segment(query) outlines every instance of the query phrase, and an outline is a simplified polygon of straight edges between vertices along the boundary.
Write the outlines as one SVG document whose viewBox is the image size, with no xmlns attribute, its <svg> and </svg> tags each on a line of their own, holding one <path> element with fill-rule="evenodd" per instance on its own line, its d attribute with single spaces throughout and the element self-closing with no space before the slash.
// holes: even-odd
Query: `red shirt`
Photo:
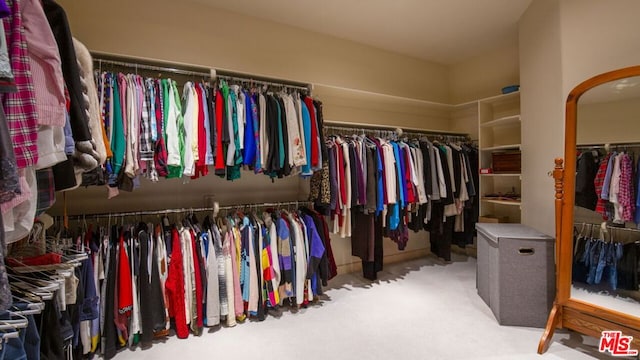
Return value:
<svg viewBox="0 0 640 360">
<path fill-rule="evenodd" d="M 311 119 L 311 159 L 312 163 L 310 165 L 313 167 L 317 167 L 319 164 L 319 157 L 318 126 L 316 120 L 316 114 L 312 99 L 309 97 L 304 97 L 304 103 L 308 108 Z"/>
<path fill-rule="evenodd" d="M 198 107 L 198 118 L 197 122 L 198 134 L 198 159 L 195 166 L 195 174 L 190 178 L 195 179 L 208 174 L 208 168 L 206 164 L 207 142 L 207 138 L 208 134 L 206 132 L 204 111 L 207 105 L 206 102 L 202 102 L 203 96 L 202 88 L 196 83 L 195 88 L 199 106 Z"/>
<path fill-rule="evenodd" d="M 172 249 L 168 275 L 165 286 L 166 293 L 169 300 L 168 306 L 169 316 L 175 319 L 176 334 L 178 338 L 187 338 L 189 334 L 189 329 L 186 322 L 184 290 L 184 272 L 180 239 L 177 229 L 173 228 L 171 233 Z"/>
</svg>

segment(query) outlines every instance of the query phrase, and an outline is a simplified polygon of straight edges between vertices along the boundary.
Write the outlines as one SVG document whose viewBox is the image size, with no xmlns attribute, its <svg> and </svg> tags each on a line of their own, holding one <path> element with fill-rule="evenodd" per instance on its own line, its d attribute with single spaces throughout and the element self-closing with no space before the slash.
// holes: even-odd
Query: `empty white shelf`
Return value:
<svg viewBox="0 0 640 360">
<path fill-rule="evenodd" d="M 489 147 L 481 148 L 481 150 L 486 151 L 505 150 L 519 150 L 521 146 L 521 144 L 511 144 L 507 145 L 502 145 Z"/>
<path fill-rule="evenodd" d="M 483 123 L 482 122 L 481 127 L 489 127 L 507 125 L 515 125 L 520 123 L 520 115 L 511 115 L 513 116 L 508 116 L 497 119 Z"/>
</svg>

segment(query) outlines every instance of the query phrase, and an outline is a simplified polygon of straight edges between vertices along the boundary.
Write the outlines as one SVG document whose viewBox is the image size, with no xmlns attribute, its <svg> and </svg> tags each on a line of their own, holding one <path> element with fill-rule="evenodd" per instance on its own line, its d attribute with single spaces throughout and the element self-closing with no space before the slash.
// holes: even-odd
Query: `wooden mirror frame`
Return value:
<svg viewBox="0 0 640 360">
<path fill-rule="evenodd" d="M 574 215 L 577 133 L 577 106 L 579 98 L 587 91 L 599 85 L 609 82 L 635 76 L 640 76 L 640 66 L 633 66 L 601 74 L 584 81 L 573 89 L 568 96 L 566 104 L 565 149 L 565 166 L 563 170 L 563 159 L 555 159 L 555 167 L 553 174 L 555 181 L 556 245 L 556 297 L 548 318 L 547 324 L 538 346 L 538 353 L 542 355 L 547 349 L 556 328 L 563 328 L 570 329 L 582 334 L 599 338 L 604 330 L 620 330 L 624 335 L 633 336 L 632 349 L 640 349 L 640 318 L 573 298 L 571 298 L 573 251 L 573 219 Z"/>
</svg>

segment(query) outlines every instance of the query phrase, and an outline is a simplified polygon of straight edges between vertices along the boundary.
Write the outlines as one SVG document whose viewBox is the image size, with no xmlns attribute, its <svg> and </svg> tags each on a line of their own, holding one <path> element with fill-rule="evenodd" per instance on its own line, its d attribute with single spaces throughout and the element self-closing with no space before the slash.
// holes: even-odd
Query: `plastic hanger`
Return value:
<svg viewBox="0 0 640 360">
<path fill-rule="evenodd" d="M 15 339 L 19 338 L 20 334 L 19 331 L 10 331 L 6 332 L 0 332 L 0 349 L 2 349 L 2 345 L 10 339 Z"/>
<path fill-rule="evenodd" d="M 36 301 L 32 301 L 28 299 L 16 296 L 17 295 L 12 295 L 13 299 L 18 302 L 26 304 L 26 309 L 18 309 L 14 307 L 11 311 L 24 316 L 40 314 L 45 308 L 45 304 L 39 299 Z"/>
</svg>

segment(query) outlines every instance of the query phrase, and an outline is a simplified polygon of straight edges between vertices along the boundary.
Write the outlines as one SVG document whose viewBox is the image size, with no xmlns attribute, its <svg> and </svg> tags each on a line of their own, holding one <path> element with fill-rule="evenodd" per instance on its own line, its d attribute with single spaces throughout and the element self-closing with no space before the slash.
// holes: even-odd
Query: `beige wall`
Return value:
<svg viewBox="0 0 640 360">
<path fill-rule="evenodd" d="M 109 1 L 89 0 L 85 1 L 61 0 L 69 16 L 73 32 L 90 50 L 200 65 L 246 73 L 318 84 L 318 95 L 331 96 L 333 87 L 354 89 L 445 103 L 449 102 L 448 76 L 446 67 L 337 38 L 238 14 L 187 1 L 117 0 Z M 343 121 L 372 122 L 369 118 L 376 116 L 364 111 L 346 112 L 343 105 L 326 106 L 327 118 Z M 414 115 L 405 115 L 403 103 L 389 105 L 385 119 L 375 118 L 374 122 L 397 122 L 406 126 L 418 126 L 420 122 Z M 442 129 L 443 123 L 427 123 L 423 125 Z M 421 119 L 430 120 L 428 114 Z"/>
<path fill-rule="evenodd" d="M 547 234 L 554 234 L 553 181 L 547 174 L 553 167 L 553 159 L 562 154 L 563 138 L 563 118 L 564 104 L 562 90 L 562 81 L 559 0 L 535 0 L 520 19 L 519 28 L 521 99 L 522 142 L 522 223 L 533 227 Z"/>
<path fill-rule="evenodd" d="M 621 100 L 602 103 L 590 103 L 584 104 L 578 101 L 577 140 L 578 144 L 633 143 L 640 143 L 640 99 L 635 98 Z"/>
<path fill-rule="evenodd" d="M 509 85 L 519 84 L 519 80 L 518 45 L 497 49 L 482 55 L 451 66 L 449 68 L 450 93 L 451 103 L 458 104 L 478 99 L 489 97 L 500 94 L 502 88 Z"/>
<path fill-rule="evenodd" d="M 640 64 L 640 47 L 635 45 L 640 43 L 640 23 L 637 18 L 640 8 L 640 2 L 633 0 L 602 1 L 596 0 L 562 0 L 561 5 L 561 28 L 563 59 L 562 67 L 564 83 L 563 92 L 566 96 L 579 83 L 595 75 L 623 67 Z"/>
<path fill-rule="evenodd" d="M 315 84 L 314 94 L 323 99 L 325 119 L 337 121 L 372 123 L 443 130 L 450 129 L 450 107 L 435 106 L 430 102 L 450 103 L 448 71 L 445 66 L 416 59 L 348 41 L 185 1 L 151 0 L 114 0 L 110 1 L 88 0 L 59 0 L 60 4 L 66 9 L 74 35 L 93 51 L 190 64 Z M 272 181 L 265 177 L 244 173 L 239 181 L 229 182 L 210 175 L 203 179 L 187 181 L 180 179 L 151 184 L 143 180 L 141 188 L 107 201 L 105 188 L 79 189 L 68 194 L 69 213 L 122 211 L 135 209 L 184 208 L 205 206 L 211 197 L 223 204 L 296 200 L 306 199 L 308 184 L 295 178 Z M 385 239 L 385 253 L 388 259 L 400 254 L 425 253 L 428 235 L 422 232 L 412 235 L 407 251 L 400 253 L 391 241 Z M 356 269 L 360 260 L 350 255 L 350 240 L 336 238 L 333 243 L 338 262 L 345 269 Z M 62 201 L 58 201 L 53 212 L 61 212 Z"/>
<path fill-rule="evenodd" d="M 522 90 L 523 152 L 523 186 L 527 189 L 523 194 L 523 222 L 549 234 L 554 234 L 553 181 L 546 174 L 553 166 L 553 158 L 563 156 L 564 132 L 564 103 L 570 90 L 584 80 L 600 73 L 640 63 L 640 47 L 633 45 L 640 43 L 640 23 L 636 18 L 640 8 L 640 2 L 632 0 L 606 1 L 592 0 L 535 0 L 520 20 L 520 71 Z"/>
</svg>

